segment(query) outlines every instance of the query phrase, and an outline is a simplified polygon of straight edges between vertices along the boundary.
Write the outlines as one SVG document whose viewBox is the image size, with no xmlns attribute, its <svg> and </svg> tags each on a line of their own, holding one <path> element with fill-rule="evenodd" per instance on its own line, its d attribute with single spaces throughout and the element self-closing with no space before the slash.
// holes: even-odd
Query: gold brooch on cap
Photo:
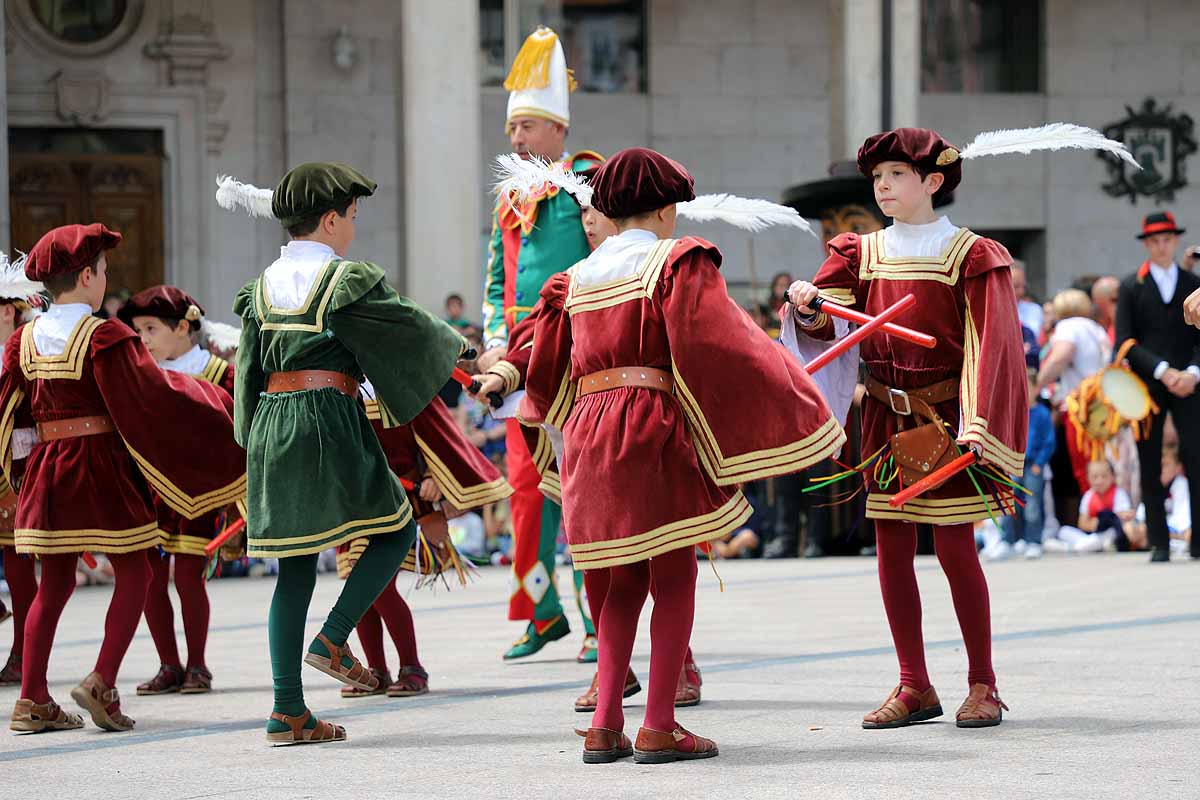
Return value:
<svg viewBox="0 0 1200 800">
<path fill-rule="evenodd" d="M 194 322 L 200 320 L 202 315 L 198 306 L 191 304 L 186 311 L 185 318 L 189 321 Z"/>
<path fill-rule="evenodd" d="M 937 166 L 946 166 L 955 162 L 959 157 L 959 151 L 953 147 L 943 150 L 936 159 Z"/>
</svg>

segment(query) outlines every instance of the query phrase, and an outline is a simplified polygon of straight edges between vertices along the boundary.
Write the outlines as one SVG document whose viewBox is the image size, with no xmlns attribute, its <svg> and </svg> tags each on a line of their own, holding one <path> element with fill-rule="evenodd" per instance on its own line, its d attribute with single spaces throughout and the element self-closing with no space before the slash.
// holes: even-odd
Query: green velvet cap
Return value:
<svg viewBox="0 0 1200 800">
<path fill-rule="evenodd" d="M 372 195 L 377 187 L 376 183 L 348 165 L 329 162 L 309 162 L 295 167 L 286 174 L 274 190 L 271 205 L 273 215 L 280 220 L 285 228 L 311 217 L 317 216 L 341 206 L 358 197 Z"/>
</svg>

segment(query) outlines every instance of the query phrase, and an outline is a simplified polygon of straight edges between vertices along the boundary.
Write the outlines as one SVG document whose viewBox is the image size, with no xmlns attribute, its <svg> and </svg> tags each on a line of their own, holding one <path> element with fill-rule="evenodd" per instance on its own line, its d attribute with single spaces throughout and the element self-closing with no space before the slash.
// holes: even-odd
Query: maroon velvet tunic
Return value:
<svg viewBox="0 0 1200 800">
<path fill-rule="evenodd" d="M 1011 256 L 1001 244 L 961 228 L 939 257 L 890 257 L 885 254 L 883 231 L 865 235 L 842 233 L 829 243 L 829 254 L 814 280 L 825 298 L 873 315 L 912 292 L 918 303 L 894 321 L 937 337 L 935 349 L 925 349 L 886 334 L 868 337 L 861 345 L 861 356 L 869 373 L 889 387 L 916 390 L 951 378 L 960 380 L 960 398 L 936 405 L 936 412 L 957 432 L 960 445 L 976 445 L 985 460 L 1008 474 L 1022 474 L 1028 417 L 1028 392 L 1022 340 L 1010 272 Z M 867 507 L 867 517 L 947 524 L 984 519 L 991 513 L 1007 513 L 991 496 L 985 501 L 965 473 L 895 510 L 886 502 L 898 490 L 895 482 L 884 491 L 872 481 Z M 904 421 L 905 429 L 915 426 L 911 417 L 902 417 L 868 395 L 863 402 L 863 451 L 866 456 L 884 446 Z M 817 338 L 832 338 L 834 329 L 827 317 L 807 332 Z"/>
<path fill-rule="evenodd" d="M 431 504 L 418 496 L 419 485 L 425 477 L 433 477 L 444 495 L 442 501 L 460 512 L 497 502 L 511 496 L 512 489 L 497 469 L 464 435 L 443 401 L 436 396 L 428 406 L 409 423 L 390 428 L 384 428 L 378 403 L 374 399 L 363 398 L 366 414 L 379 440 L 392 471 L 398 476 L 412 481 L 416 488 L 406 491 L 417 521 L 431 513 L 438 513 Z M 337 559 L 339 576 L 345 579 L 368 544 L 368 538 L 360 538 L 339 546 Z M 415 547 L 407 556 L 401 569 L 416 571 Z"/>
<path fill-rule="evenodd" d="M 690 237 L 657 242 L 633 274 L 598 284 L 581 286 L 575 276 L 588 262 L 551 278 L 543 290 L 544 305 L 536 325 L 521 416 L 528 425 L 545 421 L 563 430 L 564 450 L 560 466 L 565 527 L 576 568 L 593 569 L 638 562 L 666 552 L 719 538 L 743 524 L 752 511 L 738 486 L 744 482 L 801 470 L 838 452 L 846 437 L 809 377 L 789 354 L 769 339 L 731 299 L 718 270 L 721 256 L 715 245 Z M 576 381 L 591 373 L 617 367 L 652 367 L 673 373 L 674 392 L 624 387 L 577 397 Z M 605 256 L 599 248 L 591 259 Z"/>
<path fill-rule="evenodd" d="M 25 463 L 16 518 L 16 548 L 23 553 L 130 552 L 159 545 L 161 539 L 151 486 L 173 510 L 193 519 L 233 501 L 245 492 L 245 455 L 234 441 L 229 396 L 213 385 L 161 370 L 132 330 L 118 321 L 82 317 L 59 356 L 38 355 L 29 324 L 18 330 L 4 354 L 4 369 L 0 379 L 0 457 L 6 477 L 12 481 L 12 432 L 18 415 L 28 408 L 37 423 L 94 415 L 111 416 L 117 432 L 61 439 L 36 444 Z"/>
<path fill-rule="evenodd" d="M 195 519 L 190 519 L 180 514 L 164 502 L 161 497 L 155 496 L 155 506 L 163 536 L 162 547 L 166 553 L 205 556 L 205 546 L 236 518 L 220 509 L 206 513 Z M 226 394 L 231 406 L 234 387 L 234 365 L 214 355 L 210 359 L 202 372 L 191 377 L 215 385 Z"/>
</svg>

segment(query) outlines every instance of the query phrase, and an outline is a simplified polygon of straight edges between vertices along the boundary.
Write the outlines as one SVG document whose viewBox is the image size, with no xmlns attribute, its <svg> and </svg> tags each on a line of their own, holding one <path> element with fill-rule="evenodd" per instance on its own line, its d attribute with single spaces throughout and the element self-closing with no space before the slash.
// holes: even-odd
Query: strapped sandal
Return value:
<svg viewBox="0 0 1200 800">
<path fill-rule="evenodd" d="M 287 746 L 301 744 L 339 742 L 347 741 L 346 728 L 319 719 L 313 728 L 304 727 L 312 717 L 311 710 L 306 710 L 303 715 L 296 717 L 289 716 L 273 711 L 269 718 L 288 726 L 291 730 L 267 733 L 267 742 L 273 746 Z"/>
<path fill-rule="evenodd" d="M 83 709 L 89 713 L 94 723 L 102 729 L 114 732 L 122 732 L 130 730 L 134 727 L 136 721 L 122 713 L 120 707 L 120 697 L 117 689 L 108 687 L 98 672 L 93 672 L 78 686 L 71 690 L 71 696 Z"/>
<path fill-rule="evenodd" d="M 698 705 L 701 700 L 701 694 L 702 678 L 698 667 L 693 660 L 689 659 L 685 664 L 680 674 L 676 690 L 674 704 L 676 708 L 690 707 Z"/>
<path fill-rule="evenodd" d="M 585 739 L 582 757 L 583 762 L 587 764 L 596 764 L 611 763 L 634 754 L 633 744 L 623 732 L 603 728 L 591 727 L 585 731 L 576 729 L 575 733 Z"/>
<path fill-rule="evenodd" d="M 390 673 L 386 669 L 380 670 L 371 668 L 371 671 L 380 683 L 375 690 L 368 691 L 349 686 L 343 687 L 340 691 L 341 697 L 352 699 L 385 694 L 388 686 L 393 682 Z"/>
<path fill-rule="evenodd" d="M 20 685 L 22 678 L 22 657 L 10 654 L 8 661 L 0 672 L 0 686 Z"/>
<path fill-rule="evenodd" d="M 178 666 L 162 664 L 153 679 L 137 685 L 136 693 L 140 696 L 155 696 L 179 692 L 185 681 L 185 674 L 183 669 Z"/>
<path fill-rule="evenodd" d="M 932 686 L 923 693 L 905 685 L 898 685 L 883 704 L 874 711 L 864 716 L 862 723 L 863 729 L 887 729 L 904 727 L 916 722 L 924 721 L 941 716 L 943 712 L 938 696 Z"/>
<path fill-rule="evenodd" d="M 719 750 L 716 743 L 712 740 L 696 735 L 678 725 L 672 732 L 663 732 L 644 727 L 640 728 L 635 744 L 634 761 L 640 764 L 653 764 L 670 763 L 676 761 L 705 759 L 719 756 Z"/>
<path fill-rule="evenodd" d="M 386 692 L 388 697 L 405 697 L 421 695 L 428 693 L 428 673 L 424 668 L 418 665 L 401 666 L 397 674 L 397 680 L 389 685 Z"/>
<path fill-rule="evenodd" d="M 596 672 L 588 691 L 576 699 L 574 706 L 576 712 L 583 713 L 590 713 L 595 711 L 598 703 L 598 672 Z M 630 697 L 640 692 L 642 688 L 633 670 L 629 667 L 627 674 L 622 696 L 624 698 Z"/>
<path fill-rule="evenodd" d="M 212 673 L 205 667 L 192 667 L 187 670 L 187 675 L 180 689 L 180 694 L 197 694 L 208 693 L 212 691 Z"/>
<path fill-rule="evenodd" d="M 331 655 L 326 657 L 310 652 L 305 655 L 305 663 L 354 688 L 372 692 L 378 688 L 380 682 L 371 671 L 354 656 L 348 644 L 340 646 L 335 645 L 322 634 L 318 634 L 317 638 Z M 344 657 L 352 662 L 349 667 L 344 667 L 341 662 Z"/>
<path fill-rule="evenodd" d="M 1002 722 L 1003 712 L 1009 709 L 1000 698 L 996 689 L 983 683 L 976 683 L 971 686 L 969 694 L 956 713 L 956 726 L 962 728 L 976 728 L 997 726 Z"/>
<path fill-rule="evenodd" d="M 22 698 L 16 702 L 11 718 L 10 729 L 19 733 L 37 733 L 79 729 L 83 727 L 83 721 L 80 715 L 67 712 L 52 700 L 44 704 L 36 704 L 31 700 Z"/>
</svg>

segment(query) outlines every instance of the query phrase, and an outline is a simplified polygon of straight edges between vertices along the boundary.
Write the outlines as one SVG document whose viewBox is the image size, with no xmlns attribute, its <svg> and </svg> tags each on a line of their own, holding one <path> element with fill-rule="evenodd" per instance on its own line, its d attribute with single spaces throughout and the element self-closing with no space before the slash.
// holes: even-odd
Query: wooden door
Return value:
<svg viewBox="0 0 1200 800">
<path fill-rule="evenodd" d="M 42 235 L 53 227 L 66 224 L 100 222 L 122 234 L 123 242 L 108 254 L 108 291 L 113 294 L 124 290 L 135 292 L 164 281 L 164 262 L 162 207 L 162 156 L 140 154 L 32 154 L 10 153 L 10 196 L 13 249 L 27 252 Z"/>
</svg>

